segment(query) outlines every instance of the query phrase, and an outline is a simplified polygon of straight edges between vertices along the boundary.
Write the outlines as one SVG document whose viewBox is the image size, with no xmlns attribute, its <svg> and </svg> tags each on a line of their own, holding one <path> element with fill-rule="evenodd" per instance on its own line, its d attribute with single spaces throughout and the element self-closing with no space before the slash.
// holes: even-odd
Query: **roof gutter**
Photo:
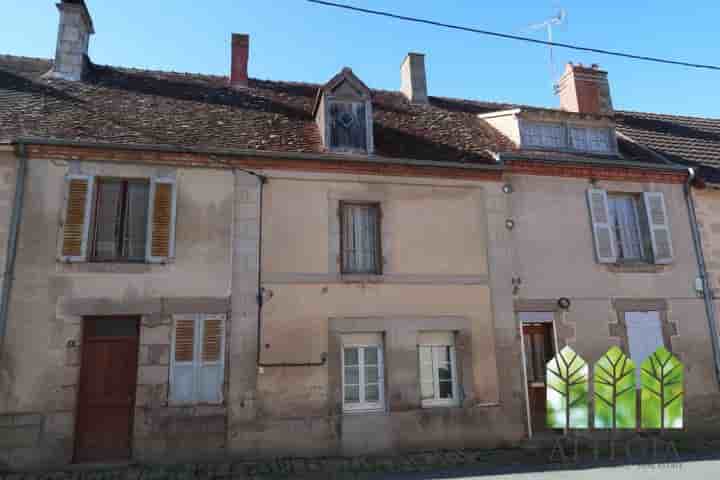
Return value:
<svg viewBox="0 0 720 480">
<path fill-rule="evenodd" d="M 691 183 L 695 176 L 695 172 L 693 168 L 688 168 L 689 175 L 684 187 L 684 191 L 691 227 L 693 241 L 698 267 L 699 274 L 702 284 L 702 291 L 711 339 L 711 343 L 713 354 L 716 378 L 717 382 L 720 383 L 720 336 L 718 336 L 718 328 L 715 320 L 716 316 L 713 294 L 710 284 L 703 252 L 700 232 L 698 227 L 693 195 L 692 197 Z"/>
<path fill-rule="evenodd" d="M 7 327 L 8 319 L 9 301 L 14 279 L 14 274 L 20 223 L 22 215 L 25 185 L 25 181 L 27 173 L 27 163 L 26 146 L 22 143 L 18 143 L 16 150 L 18 161 L 14 199 L 11 215 L 9 231 L 6 250 L 6 259 L 3 280 L 2 291 L 0 295 L 0 354 L 2 351 Z"/>
<path fill-rule="evenodd" d="M 522 160 L 529 161 L 535 161 L 555 165 L 566 165 L 581 164 L 607 166 L 630 168 L 645 169 L 663 170 L 675 172 L 687 172 L 687 167 L 673 164 L 651 164 L 642 162 L 593 158 L 594 159 L 576 158 L 569 160 L 564 160 L 546 159 L 534 157 L 529 157 L 521 154 L 513 153 L 501 153 L 499 155 L 502 161 Z"/>
<path fill-rule="evenodd" d="M 139 144 L 128 145 L 102 142 L 94 142 L 32 137 L 20 137 L 15 140 L 15 144 L 74 147 L 93 148 L 104 148 L 131 151 L 151 151 L 171 153 L 181 153 L 200 154 L 220 156 L 276 158 L 287 160 L 314 160 L 329 161 L 362 162 L 370 164 L 387 164 L 451 168 L 473 170 L 480 170 L 497 171 L 502 170 L 502 166 L 497 164 L 470 163 L 426 160 L 420 160 L 405 158 L 395 158 L 372 155 L 362 155 L 327 153 L 281 152 L 250 149 L 224 149 L 218 148 L 188 147 L 169 145 Z"/>
</svg>

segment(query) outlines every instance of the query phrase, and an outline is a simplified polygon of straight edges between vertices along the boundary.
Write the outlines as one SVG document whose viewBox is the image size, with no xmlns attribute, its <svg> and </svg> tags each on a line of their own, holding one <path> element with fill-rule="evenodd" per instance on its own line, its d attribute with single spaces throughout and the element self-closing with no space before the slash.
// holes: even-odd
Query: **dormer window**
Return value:
<svg viewBox="0 0 720 480">
<path fill-rule="evenodd" d="M 577 126 L 570 123 L 560 123 L 521 121 L 520 136 L 522 148 L 540 148 L 560 150 L 569 150 L 581 152 L 604 154 L 615 154 L 614 140 L 612 136 L 613 130 L 608 127 Z"/>
<path fill-rule="evenodd" d="M 336 153 L 371 154 L 373 150 L 372 107 L 370 90 L 349 68 L 345 68 L 319 90 L 314 112 L 316 122 L 321 133 L 324 148 L 328 151 Z"/>
<path fill-rule="evenodd" d="M 333 150 L 342 151 L 367 151 L 366 115 L 366 111 L 364 102 L 346 102 L 336 101 L 330 103 L 329 114 L 329 124 L 330 136 L 329 148 Z"/>
</svg>

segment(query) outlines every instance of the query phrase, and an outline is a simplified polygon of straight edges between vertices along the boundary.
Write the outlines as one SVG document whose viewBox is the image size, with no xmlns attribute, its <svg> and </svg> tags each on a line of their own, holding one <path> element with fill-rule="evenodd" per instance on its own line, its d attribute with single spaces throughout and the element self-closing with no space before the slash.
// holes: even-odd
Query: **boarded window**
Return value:
<svg viewBox="0 0 720 480">
<path fill-rule="evenodd" d="M 331 149 L 344 150 L 351 150 L 367 151 L 367 128 L 366 107 L 364 102 L 340 102 L 334 101 L 330 103 L 329 112 L 329 144 Z"/>
<path fill-rule="evenodd" d="M 175 315 L 171 369 L 171 379 L 170 400 L 176 403 L 221 403 L 223 397 L 225 328 L 226 316 L 222 314 L 209 315 L 201 314 L 192 314 L 188 315 Z"/>
<path fill-rule="evenodd" d="M 380 206 L 376 203 L 369 204 L 341 202 L 340 211 L 342 259 L 342 274 L 382 274 L 380 230 Z"/>
<path fill-rule="evenodd" d="M 91 260 L 96 261 L 144 261 L 147 235 L 147 223 L 149 188 L 149 182 L 142 180 L 105 179 L 98 179 L 96 183 L 96 190 L 95 209 L 91 250 Z"/>
</svg>

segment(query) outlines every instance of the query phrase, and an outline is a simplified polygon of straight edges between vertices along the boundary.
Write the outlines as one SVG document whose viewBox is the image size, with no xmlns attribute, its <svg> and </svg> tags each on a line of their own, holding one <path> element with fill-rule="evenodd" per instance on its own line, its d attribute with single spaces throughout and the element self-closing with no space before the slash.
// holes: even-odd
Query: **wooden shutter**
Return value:
<svg viewBox="0 0 720 480">
<path fill-rule="evenodd" d="M 151 182 L 149 199 L 148 230 L 146 254 L 148 263 L 164 263 L 173 258 L 174 254 L 175 221 L 176 215 L 176 185 L 174 179 L 164 178 L 154 178 Z"/>
<path fill-rule="evenodd" d="M 212 403 L 221 403 L 223 398 L 225 338 L 224 334 L 226 317 L 223 313 L 213 315 L 201 315 L 199 321 L 202 338 L 197 381 L 198 389 L 198 401 Z"/>
<path fill-rule="evenodd" d="M 170 386 L 170 401 L 180 403 L 187 403 L 195 400 L 197 387 L 195 377 L 197 349 L 197 337 L 196 333 L 197 327 L 196 315 L 174 315 L 175 322 L 173 331 Z"/>
<path fill-rule="evenodd" d="M 673 258 L 673 251 L 668 217 L 663 192 L 643 192 L 643 198 L 647 217 L 647 221 L 650 232 L 654 261 L 657 264 L 667 264 L 672 262 Z"/>
<path fill-rule="evenodd" d="M 599 189 L 589 189 L 587 192 L 587 197 L 590 213 L 596 258 L 599 263 L 615 263 L 617 258 L 616 248 L 614 234 L 610 218 L 606 191 Z"/>
<path fill-rule="evenodd" d="M 64 220 L 61 256 L 64 261 L 73 262 L 83 262 L 87 260 L 88 245 L 91 211 L 94 188 L 94 177 L 86 175 L 69 175 L 66 179 L 67 186 L 65 220 Z"/>
</svg>

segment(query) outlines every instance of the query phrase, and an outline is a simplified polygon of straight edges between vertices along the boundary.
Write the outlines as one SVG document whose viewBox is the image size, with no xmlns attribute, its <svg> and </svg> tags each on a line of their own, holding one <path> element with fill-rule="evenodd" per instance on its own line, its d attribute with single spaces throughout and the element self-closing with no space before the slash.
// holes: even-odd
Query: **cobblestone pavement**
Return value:
<svg viewBox="0 0 720 480">
<path fill-rule="evenodd" d="M 601 448 L 600 459 L 593 457 L 594 453 L 589 451 L 581 452 L 579 458 L 574 458 L 570 448 L 564 458 L 550 443 L 539 447 L 486 450 L 451 450 L 413 453 L 395 456 L 346 458 L 340 457 L 305 458 L 281 458 L 254 461 L 244 460 L 213 463 L 166 465 L 141 465 L 135 464 L 98 466 L 76 465 L 59 471 L 43 472 L 34 471 L 20 472 L 3 472 L 0 468 L 0 480 L 197 480 L 326 479 L 434 478 L 451 478 L 457 475 L 483 475 L 621 464 L 628 463 L 622 448 L 618 449 L 615 460 L 609 462 L 608 449 Z M 677 455 L 671 452 L 666 459 L 634 458 L 631 463 L 679 462 L 713 458 L 720 458 L 720 441 L 700 441 L 677 444 Z"/>
</svg>

